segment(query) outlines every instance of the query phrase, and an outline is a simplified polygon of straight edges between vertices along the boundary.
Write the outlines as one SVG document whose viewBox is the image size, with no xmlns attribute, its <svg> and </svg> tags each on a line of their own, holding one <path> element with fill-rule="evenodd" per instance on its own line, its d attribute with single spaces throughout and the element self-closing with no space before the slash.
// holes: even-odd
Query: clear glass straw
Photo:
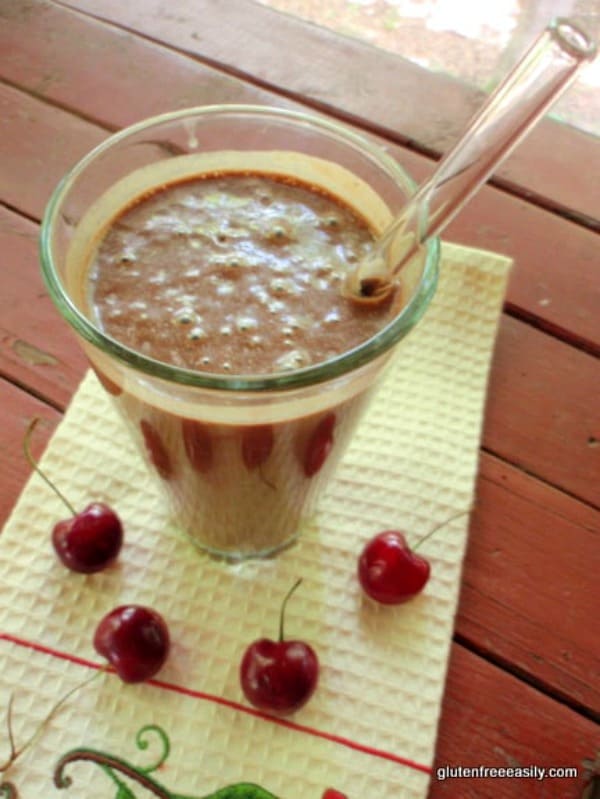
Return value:
<svg viewBox="0 0 600 799">
<path fill-rule="evenodd" d="M 375 301 L 386 295 L 399 272 L 418 252 L 424 240 L 441 232 L 464 206 L 500 163 L 508 156 L 544 113 L 568 87 L 583 64 L 595 57 L 596 47 L 593 41 L 568 19 L 559 18 L 552 22 L 535 41 L 519 62 L 490 96 L 476 115 L 459 141 L 440 162 L 432 177 L 419 188 L 398 216 L 383 233 L 373 253 L 349 276 L 345 291 L 352 297 Z"/>
</svg>

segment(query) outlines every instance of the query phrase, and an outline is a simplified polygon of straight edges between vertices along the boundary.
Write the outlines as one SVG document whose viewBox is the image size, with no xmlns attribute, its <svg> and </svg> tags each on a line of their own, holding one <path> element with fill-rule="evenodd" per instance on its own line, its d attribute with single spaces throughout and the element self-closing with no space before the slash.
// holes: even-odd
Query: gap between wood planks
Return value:
<svg viewBox="0 0 600 799">
<path fill-rule="evenodd" d="M 584 504 L 594 510 L 600 510 L 600 506 L 594 502 L 578 495 L 578 494 L 548 480 L 517 462 L 512 460 L 504 454 L 500 454 L 492 448 L 485 446 L 481 446 L 479 451 L 497 459 L 516 469 L 522 473 L 531 477 L 548 487 L 558 491 L 571 499 Z"/>
<path fill-rule="evenodd" d="M 36 101 L 41 102 L 51 107 L 56 108 L 82 121 L 106 131 L 109 136 L 121 130 L 118 126 L 112 126 L 90 115 L 84 113 L 79 109 L 51 98 L 44 94 L 29 88 L 28 87 L 2 77 L 0 77 L 0 85 L 3 85 L 32 98 Z M 25 213 L 7 204 L 0 199 L 0 204 L 24 216 L 28 216 Z M 41 221 L 31 217 L 27 217 L 35 221 Z"/>
<path fill-rule="evenodd" d="M 600 723 L 600 710 L 595 710 L 575 700 L 530 672 L 518 666 L 509 660 L 480 645 L 464 634 L 455 632 L 452 637 L 455 643 L 490 664 L 513 676 L 522 682 L 528 685 L 543 695 L 596 723 Z"/>
<path fill-rule="evenodd" d="M 523 308 L 517 306 L 513 303 L 506 301 L 503 308 L 503 312 L 512 317 L 517 319 L 542 332 L 590 355 L 596 358 L 600 358 L 600 344 L 587 339 L 550 322 Z"/>
<path fill-rule="evenodd" d="M 12 375 L 0 370 L 0 380 L 5 381 L 5 382 L 22 391 L 26 394 L 62 414 L 64 414 L 66 410 L 66 405 L 59 403 L 32 387 L 17 379 Z"/>
</svg>

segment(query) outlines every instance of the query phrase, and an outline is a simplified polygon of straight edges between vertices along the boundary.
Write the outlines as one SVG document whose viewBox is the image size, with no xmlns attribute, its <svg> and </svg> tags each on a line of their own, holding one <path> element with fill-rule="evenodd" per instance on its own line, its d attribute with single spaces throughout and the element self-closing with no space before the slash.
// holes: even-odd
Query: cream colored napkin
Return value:
<svg viewBox="0 0 600 799">
<path fill-rule="evenodd" d="M 118 509 L 126 529 L 126 542 L 117 566 L 90 577 L 68 572 L 58 563 L 50 546 L 50 530 L 65 510 L 37 475 L 32 475 L 0 539 L 0 714 L 4 713 L 13 692 L 12 725 L 16 746 L 27 740 L 58 699 L 102 664 L 91 643 L 96 623 L 109 610 L 122 603 L 151 604 L 167 618 L 173 641 L 171 656 L 154 684 L 124 685 L 114 674 L 103 674 L 75 694 L 54 715 L 31 746 L 5 775 L 24 797 L 80 796 L 89 799 L 145 799 L 149 796 L 207 797 L 227 785 L 254 783 L 279 799 L 320 799 L 329 787 L 353 799 L 422 799 L 427 794 L 468 528 L 468 517 L 457 518 L 428 540 L 421 550 L 432 562 L 432 576 L 422 595 L 399 607 L 382 607 L 362 597 L 355 575 L 357 556 L 365 540 L 384 528 L 402 528 L 412 541 L 472 503 L 488 374 L 510 263 L 505 257 L 445 244 L 439 290 L 426 316 L 408 337 L 321 504 L 316 523 L 304 531 L 299 543 L 278 557 L 229 567 L 202 556 L 172 530 L 159 490 L 132 446 L 117 414 L 91 373 L 85 378 L 41 461 L 44 468 L 77 508 L 102 498 Z M 298 576 L 304 580 L 287 607 L 287 637 L 304 639 L 317 650 L 321 664 L 319 689 L 308 704 L 285 723 L 254 712 L 245 701 L 238 682 L 239 661 L 246 646 L 257 637 L 276 637 L 280 602 Z M 77 760 L 65 769 L 73 782 L 69 789 L 56 789 L 51 778 L 56 761 L 67 752 L 84 746 L 110 756 L 105 766 Z M 115 757 L 145 772 L 153 790 L 109 766 Z M 0 736 L 0 762 L 10 753 L 6 735 Z M 137 741 L 138 730 L 147 724 L 155 726 Z"/>
</svg>

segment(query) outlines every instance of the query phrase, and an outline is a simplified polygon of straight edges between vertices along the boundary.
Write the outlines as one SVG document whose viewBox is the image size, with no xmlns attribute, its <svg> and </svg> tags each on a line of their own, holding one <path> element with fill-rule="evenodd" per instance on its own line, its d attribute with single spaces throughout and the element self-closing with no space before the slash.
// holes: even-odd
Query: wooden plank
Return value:
<svg viewBox="0 0 600 799">
<path fill-rule="evenodd" d="M 531 799 L 573 799 L 582 796 L 586 760 L 594 760 L 600 746 L 600 729 L 597 725 L 554 701 L 461 647 L 454 645 L 451 656 L 429 799 Z M 574 767 L 579 771 L 577 779 L 480 779 L 473 778 L 438 780 L 435 773 L 439 767 L 456 766 L 505 766 Z"/>
<path fill-rule="evenodd" d="M 10 87 L 0 84 L 0 200 L 27 215 L 40 218 L 54 188 L 65 173 L 84 155 L 106 137 L 106 132 L 72 115 L 42 103 Z"/>
<path fill-rule="evenodd" d="M 0 77 L 65 108 L 70 108 L 113 131 L 149 115 L 194 104 L 224 102 L 283 103 L 279 97 L 212 70 L 192 59 L 115 28 L 48 3 L 36 3 L 36 13 L 25 19 L 15 14 L 0 27 L 0 47 L 5 55 L 0 62 Z M 487 187 L 454 222 L 445 235 L 448 239 L 506 253 L 517 260 L 508 291 L 508 302 L 517 314 L 539 321 L 543 327 L 593 352 L 600 350 L 600 283 L 597 279 L 597 235 L 587 230 L 500 191 Z M 13 116 L 4 120 L 6 154 L 9 158 L 9 141 L 32 142 L 47 135 L 49 127 L 62 125 L 60 113 L 53 124 L 45 107 L 37 107 L 32 97 L 21 98 L 21 111 L 13 93 L 4 99 Z M 407 150 L 382 142 L 419 181 L 425 179 L 434 163 Z M 21 183 L 30 187 L 37 176 L 29 171 L 31 154 L 25 149 Z M 31 215 L 40 215 L 39 203 L 25 207 L 21 198 L 5 199 Z M 103 69 L 98 71 L 98 58 L 102 58 Z M 94 92 L 89 91 L 90 82 L 94 82 Z M 47 176 L 51 163 L 43 170 Z M 63 123 L 69 129 L 71 121 Z M 561 268 L 567 262 L 570 269 Z"/>
<path fill-rule="evenodd" d="M 600 362 L 595 358 L 505 315 L 501 324 L 490 378 L 483 443 L 486 449 L 589 503 L 600 506 L 600 435 L 598 409 L 598 399 L 600 387 Z"/>
<path fill-rule="evenodd" d="M 250 77 L 258 83 L 395 136 L 438 154 L 446 151 L 454 143 L 483 98 L 482 93 L 454 79 L 422 69 L 397 56 L 247 0 L 231 0 L 227 4 L 206 0 L 178 0 L 175 14 L 171 4 L 162 0 L 148 0 L 142 5 L 114 0 L 103 0 L 100 9 L 96 0 L 66 0 L 65 4 L 100 17 L 240 74 Z M 595 137 L 547 119 L 524 141 L 498 173 L 499 180 L 529 196 L 538 196 L 543 203 L 597 220 L 600 203 L 600 188 L 590 164 L 600 165 L 600 148 Z"/>
<path fill-rule="evenodd" d="M 23 439 L 28 423 L 35 416 L 41 420 L 36 430 L 33 451 L 37 458 L 49 439 L 60 418 L 60 414 L 42 402 L 4 380 L 0 379 L 0 484 L 2 488 L 0 495 L 0 533 L 31 471 L 22 451 Z"/>
<path fill-rule="evenodd" d="M 44 287 L 39 266 L 38 251 L 38 226 L 0 206 L 0 247 L 5 263 L 11 267 L 3 270 L 1 279 L 2 313 L 0 321 L 0 374 L 18 384 L 31 387 L 38 394 L 48 399 L 53 405 L 65 408 L 86 366 L 86 360 L 70 328 L 58 319 L 58 313 Z"/>
<path fill-rule="evenodd" d="M 456 628 L 461 640 L 468 641 L 498 662 L 510 663 L 512 668 L 546 686 L 557 696 L 568 697 L 569 702 L 600 714 L 600 640 L 598 636 L 598 601 L 595 576 L 600 568 L 598 541 L 600 534 L 600 513 L 490 455 L 483 454 L 477 488 L 477 507 L 472 519 Z"/>
<path fill-rule="evenodd" d="M 448 240 L 503 253 L 515 259 L 506 297 L 507 305 L 516 315 L 540 325 L 543 329 L 595 354 L 600 354 L 600 321 L 599 240 L 597 234 L 521 200 L 485 187 L 453 222 L 443 236 Z"/>
<path fill-rule="evenodd" d="M 0 49 L 2 53 L 0 64 L 0 78 L 37 96 L 48 99 L 110 130 L 127 126 L 146 117 L 186 107 L 239 101 L 241 82 L 215 69 L 211 69 L 189 57 L 119 29 L 42 0 L 30 3 L 31 14 L 13 0 L 0 0 Z M 278 99 L 270 92 L 252 88 L 253 102 L 268 104 Z"/>
</svg>

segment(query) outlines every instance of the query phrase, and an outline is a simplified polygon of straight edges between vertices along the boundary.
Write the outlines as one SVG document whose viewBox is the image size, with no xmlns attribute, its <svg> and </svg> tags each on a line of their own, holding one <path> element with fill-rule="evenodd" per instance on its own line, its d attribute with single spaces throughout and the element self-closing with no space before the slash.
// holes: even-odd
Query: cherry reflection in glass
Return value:
<svg viewBox="0 0 600 799">
<path fill-rule="evenodd" d="M 212 419 L 206 413 L 203 418 L 183 417 L 145 401 L 117 384 L 114 378 L 104 376 L 101 382 L 136 437 L 150 469 L 156 474 L 168 501 L 168 518 L 202 549 L 234 560 L 250 555 L 267 555 L 293 542 L 314 513 L 319 492 L 332 473 L 366 400 L 365 394 L 312 414 L 257 424 L 228 424 Z"/>
</svg>

